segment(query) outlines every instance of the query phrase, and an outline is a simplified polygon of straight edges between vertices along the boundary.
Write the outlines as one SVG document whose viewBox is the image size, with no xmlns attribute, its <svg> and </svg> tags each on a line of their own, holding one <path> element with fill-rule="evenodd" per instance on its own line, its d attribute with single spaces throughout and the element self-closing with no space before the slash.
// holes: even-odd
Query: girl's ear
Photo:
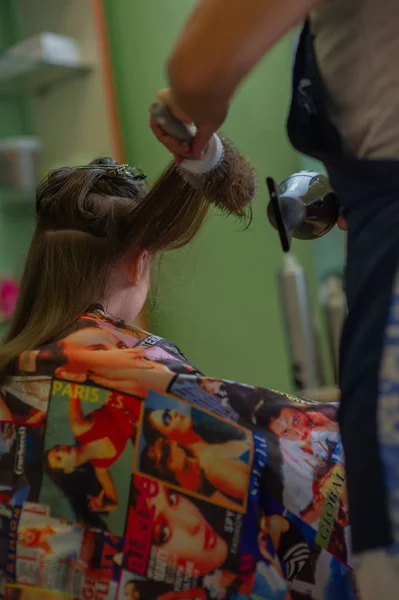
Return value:
<svg viewBox="0 0 399 600">
<path fill-rule="evenodd" d="M 143 250 L 135 259 L 130 261 L 128 268 L 128 277 L 130 284 L 135 287 L 139 286 L 143 279 L 147 274 L 149 267 L 149 254 L 147 250 Z"/>
</svg>

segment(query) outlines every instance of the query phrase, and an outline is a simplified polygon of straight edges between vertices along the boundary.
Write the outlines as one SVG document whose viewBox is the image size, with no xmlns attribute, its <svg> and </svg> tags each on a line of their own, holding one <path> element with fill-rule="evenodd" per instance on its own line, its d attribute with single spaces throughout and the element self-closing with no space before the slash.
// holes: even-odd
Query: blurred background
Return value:
<svg viewBox="0 0 399 600">
<path fill-rule="evenodd" d="M 50 169 L 65 165 L 83 164 L 100 155 L 108 155 L 141 167 L 153 180 L 170 158 L 152 135 L 148 126 L 148 108 L 157 90 L 165 84 L 165 62 L 177 33 L 194 2 L 189 0 L 0 0 L 0 272 L 1 332 L 5 330 L 18 289 L 18 279 L 32 231 L 36 184 Z M 258 168 L 259 190 L 254 206 L 254 218 L 250 227 L 242 232 L 236 221 L 212 212 L 200 235 L 188 248 L 164 256 L 159 272 L 154 274 L 154 284 L 142 322 L 145 327 L 177 344 L 193 364 L 207 374 L 293 392 L 296 386 L 290 356 L 290 336 L 284 321 L 283 301 L 278 283 L 283 257 L 277 235 L 266 219 L 267 192 L 264 180 L 269 174 L 279 183 L 292 173 L 304 169 L 322 169 L 294 151 L 290 146 L 285 133 L 285 122 L 290 100 L 291 68 L 295 37 L 292 33 L 272 51 L 237 94 L 224 130 Z M 345 247 L 344 235 L 335 228 L 328 236 L 313 242 L 294 242 L 293 253 L 304 270 L 308 288 L 311 316 L 315 323 L 321 351 L 324 376 L 318 381 L 322 387 L 334 384 L 333 364 L 323 301 L 332 275 L 342 276 Z"/>
</svg>

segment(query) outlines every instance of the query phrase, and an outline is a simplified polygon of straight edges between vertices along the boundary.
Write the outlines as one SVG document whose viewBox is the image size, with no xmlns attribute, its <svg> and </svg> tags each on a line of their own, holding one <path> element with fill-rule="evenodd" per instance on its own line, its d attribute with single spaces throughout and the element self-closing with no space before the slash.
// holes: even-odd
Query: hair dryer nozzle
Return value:
<svg viewBox="0 0 399 600">
<path fill-rule="evenodd" d="M 268 217 L 272 224 L 277 230 L 279 234 L 281 244 L 284 252 L 289 252 L 292 234 L 288 229 L 285 224 L 280 204 L 280 199 L 278 189 L 274 181 L 271 177 L 267 177 L 266 182 L 270 197 L 270 203 L 268 207 Z"/>
<path fill-rule="evenodd" d="M 267 208 L 267 215 L 272 226 L 278 231 L 284 252 L 289 252 L 292 237 L 304 240 L 312 240 L 327 234 L 336 223 L 339 212 L 339 202 L 331 187 L 327 177 L 319 173 L 308 171 L 301 171 L 290 176 L 277 187 L 272 177 L 266 180 L 270 197 L 270 201 Z"/>
</svg>

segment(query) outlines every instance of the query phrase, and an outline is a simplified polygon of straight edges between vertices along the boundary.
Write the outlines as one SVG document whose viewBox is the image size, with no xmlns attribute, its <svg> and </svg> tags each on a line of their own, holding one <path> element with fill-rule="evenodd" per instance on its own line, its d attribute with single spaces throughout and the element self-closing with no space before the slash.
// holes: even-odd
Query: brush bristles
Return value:
<svg viewBox="0 0 399 600">
<path fill-rule="evenodd" d="M 226 213 L 250 220 L 252 215 L 251 202 L 256 193 L 256 170 L 247 158 L 242 155 L 230 141 L 218 133 L 223 145 L 223 157 L 214 169 L 201 175 L 192 174 L 180 166 L 176 167 L 182 179 L 219 209 Z"/>
</svg>

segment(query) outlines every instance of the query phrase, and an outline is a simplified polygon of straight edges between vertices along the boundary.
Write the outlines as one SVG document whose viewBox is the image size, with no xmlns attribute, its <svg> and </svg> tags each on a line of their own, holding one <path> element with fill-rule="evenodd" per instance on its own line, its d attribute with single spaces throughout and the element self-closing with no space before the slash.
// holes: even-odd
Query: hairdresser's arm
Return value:
<svg viewBox="0 0 399 600">
<path fill-rule="evenodd" d="M 182 31 L 169 60 L 170 95 L 169 100 L 172 110 L 180 118 L 184 115 L 197 125 L 198 131 L 194 147 L 195 157 L 199 157 L 201 151 L 214 131 L 218 129 L 226 117 L 230 100 L 237 87 L 271 47 L 278 41 L 293 27 L 306 17 L 310 10 L 322 0 L 200 0 Z M 186 155 L 187 151 L 182 144 L 171 144 L 171 138 L 160 139 L 173 153 Z"/>
</svg>

